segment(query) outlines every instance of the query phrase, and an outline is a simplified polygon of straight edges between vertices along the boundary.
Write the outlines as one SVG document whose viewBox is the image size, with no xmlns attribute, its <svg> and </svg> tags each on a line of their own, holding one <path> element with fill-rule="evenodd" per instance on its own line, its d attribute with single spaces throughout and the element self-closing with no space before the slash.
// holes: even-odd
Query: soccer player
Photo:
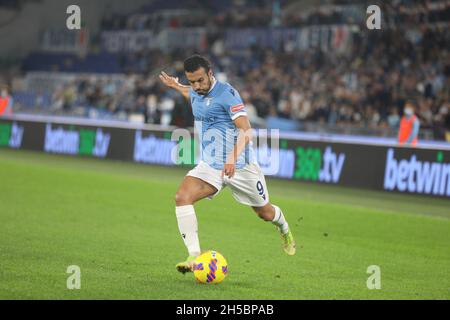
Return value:
<svg viewBox="0 0 450 320">
<path fill-rule="evenodd" d="M 229 186 L 233 196 L 240 204 L 251 206 L 258 216 L 265 221 L 271 221 L 278 229 L 282 238 L 284 251 L 289 255 L 294 255 L 296 251 L 296 245 L 294 239 L 282 210 L 269 202 L 269 197 L 264 176 L 256 160 L 250 143 L 252 131 L 243 102 L 237 90 L 233 88 L 230 84 L 217 81 L 214 76 L 209 61 L 200 55 L 194 55 L 184 60 L 184 70 L 190 86 L 180 84 L 177 78 L 170 76 L 163 72 L 159 75 L 160 80 L 167 86 L 176 90 L 191 102 L 196 127 L 199 132 L 202 152 L 201 160 L 196 167 L 189 171 L 182 182 L 175 196 L 176 206 L 175 210 L 179 229 L 188 251 L 188 256 L 187 260 L 176 265 L 177 270 L 183 273 L 193 271 L 195 258 L 201 253 L 198 235 L 198 225 L 194 207 L 194 203 L 207 197 L 211 199 L 225 186 Z"/>
</svg>

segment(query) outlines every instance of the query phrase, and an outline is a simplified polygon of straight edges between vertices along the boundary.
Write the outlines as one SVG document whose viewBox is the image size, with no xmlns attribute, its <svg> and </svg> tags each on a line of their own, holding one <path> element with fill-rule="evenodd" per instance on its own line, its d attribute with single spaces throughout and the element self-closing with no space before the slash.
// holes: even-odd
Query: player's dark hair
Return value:
<svg viewBox="0 0 450 320">
<path fill-rule="evenodd" d="M 196 54 L 191 56 L 184 61 L 184 68 L 185 72 L 189 72 L 191 73 L 196 71 L 200 68 L 203 67 L 207 73 L 208 73 L 211 68 L 211 65 L 209 61 L 201 55 Z"/>
</svg>

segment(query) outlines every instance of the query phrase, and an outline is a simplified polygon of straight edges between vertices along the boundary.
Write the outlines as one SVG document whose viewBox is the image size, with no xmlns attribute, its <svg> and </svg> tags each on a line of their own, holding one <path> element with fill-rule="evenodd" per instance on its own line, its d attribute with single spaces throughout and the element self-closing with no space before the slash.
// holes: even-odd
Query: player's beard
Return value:
<svg viewBox="0 0 450 320">
<path fill-rule="evenodd" d="M 200 95 L 205 95 L 209 92 L 210 88 L 211 90 L 212 82 L 210 77 L 208 77 L 208 82 L 209 80 L 208 87 L 208 88 L 204 90 L 203 89 L 201 90 L 197 90 L 196 93 Z"/>
</svg>

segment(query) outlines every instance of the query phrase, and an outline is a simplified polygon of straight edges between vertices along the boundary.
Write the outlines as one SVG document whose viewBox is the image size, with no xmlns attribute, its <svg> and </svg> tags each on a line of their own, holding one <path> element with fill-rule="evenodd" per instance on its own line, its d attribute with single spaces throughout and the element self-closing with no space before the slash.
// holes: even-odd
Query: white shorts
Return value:
<svg viewBox="0 0 450 320">
<path fill-rule="evenodd" d="M 257 163 L 249 164 L 240 169 L 236 169 L 234 176 L 230 178 L 226 176 L 221 177 L 222 170 L 218 170 L 213 168 L 201 160 L 198 165 L 187 173 L 187 176 L 191 176 L 196 177 L 214 186 L 218 190 L 215 194 L 209 197 L 211 199 L 221 191 L 224 187 L 229 186 L 236 201 L 242 204 L 250 206 L 259 207 L 266 205 L 269 201 L 269 196 L 264 175 Z"/>
</svg>

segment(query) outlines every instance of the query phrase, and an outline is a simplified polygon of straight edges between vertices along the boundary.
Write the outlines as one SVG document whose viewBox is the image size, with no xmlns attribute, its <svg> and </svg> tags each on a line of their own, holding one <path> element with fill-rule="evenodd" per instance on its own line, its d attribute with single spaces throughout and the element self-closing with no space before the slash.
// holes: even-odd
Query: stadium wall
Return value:
<svg viewBox="0 0 450 320">
<path fill-rule="evenodd" d="M 263 135 L 259 134 L 255 146 L 258 162 L 266 175 L 284 179 L 368 189 L 425 195 L 450 198 L 450 148 L 413 148 L 390 145 L 367 144 L 326 140 L 319 141 L 311 139 L 280 136 L 278 149 L 270 140 L 265 140 Z M 31 120 L 18 116 L 0 119 L 0 148 L 24 149 L 50 153 L 111 159 L 168 166 L 192 166 L 198 161 L 198 149 L 193 135 L 187 140 L 172 140 L 172 128 L 140 124 L 124 123 L 110 123 L 94 121 L 37 117 Z"/>
</svg>

